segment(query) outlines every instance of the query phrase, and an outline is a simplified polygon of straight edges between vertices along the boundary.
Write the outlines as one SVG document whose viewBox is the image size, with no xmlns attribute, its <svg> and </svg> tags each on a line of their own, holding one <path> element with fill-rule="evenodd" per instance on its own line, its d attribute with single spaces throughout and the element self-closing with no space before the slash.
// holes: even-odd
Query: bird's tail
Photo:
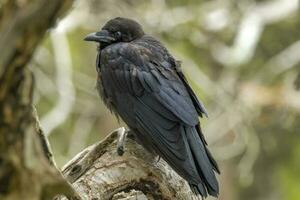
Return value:
<svg viewBox="0 0 300 200">
<path fill-rule="evenodd" d="M 214 172 L 220 173 L 218 166 L 216 162 L 209 151 L 206 146 L 207 144 L 201 131 L 200 126 L 195 127 L 186 127 L 185 130 L 187 141 L 188 142 L 192 158 L 198 173 L 200 177 L 200 181 L 197 183 L 189 183 L 192 190 L 195 194 L 199 194 L 204 197 L 207 197 L 207 193 L 210 195 L 217 197 L 219 193 L 219 188 L 217 180 Z"/>
</svg>

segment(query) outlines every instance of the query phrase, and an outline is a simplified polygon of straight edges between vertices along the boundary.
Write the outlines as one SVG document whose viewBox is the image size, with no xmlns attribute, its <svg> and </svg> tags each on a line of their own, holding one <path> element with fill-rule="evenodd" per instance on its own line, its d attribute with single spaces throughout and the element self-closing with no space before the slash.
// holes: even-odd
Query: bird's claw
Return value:
<svg viewBox="0 0 300 200">
<path fill-rule="evenodd" d="M 124 147 L 122 146 L 118 146 L 117 148 L 117 152 L 119 156 L 122 156 L 123 155 L 125 151 L 124 152 Z"/>
<path fill-rule="evenodd" d="M 125 128 L 123 127 L 122 127 L 118 129 L 118 133 L 119 137 L 117 143 L 117 152 L 119 156 L 122 156 L 123 155 L 125 151 L 125 147 L 127 132 Z"/>
</svg>

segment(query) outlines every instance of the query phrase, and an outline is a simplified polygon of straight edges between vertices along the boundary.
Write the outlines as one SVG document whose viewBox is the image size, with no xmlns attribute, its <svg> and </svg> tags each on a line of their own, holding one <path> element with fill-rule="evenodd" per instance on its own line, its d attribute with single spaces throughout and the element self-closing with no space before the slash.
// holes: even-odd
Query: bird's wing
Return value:
<svg viewBox="0 0 300 200">
<path fill-rule="evenodd" d="M 123 102 L 128 100 L 122 100 L 118 103 L 118 99 L 125 98 L 126 95 L 130 94 L 130 103 L 134 105 L 132 111 L 135 122 L 135 127 L 144 137 L 144 139 L 151 143 L 153 148 L 181 175 L 191 183 L 195 184 L 202 189 L 202 194 L 206 193 L 204 188 L 216 188 L 216 180 L 213 170 L 214 166 L 211 162 L 204 143 L 201 142 L 195 127 L 199 124 L 198 115 L 188 90 L 178 75 L 176 71 L 163 57 L 163 55 L 157 55 L 152 51 L 140 46 L 126 43 L 120 43 L 106 49 L 101 52 L 101 70 L 103 80 L 104 88 L 110 88 L 111 95 L 118 97 L 113 101 L 118 110 L 126 110 L 121 107 L 127 106 Z M 126 122 L 129 119 L 122 119 Z M 193 137 L 197 139 L 190 139 Z M 205 187 L 201 184 L 207 185 Z"/>
<path fill-rule="evenodd" d="M 159 55 L 159 57 L 164 56 L 164 60 L 168 60 L 168 62 L 162 62 L 162 67 L 165 67 L 166 69 L 171 68 L 176 71 L 177 74 L 186 88 L 195 107 L 200 117 L 204 116 L 202 115 L 204 114 L 207 118 L 208 116 L 207 112 L 202 102 L 197 97 L 192 89 L 189 85 L 187 80 L 181 70 L 180 62 L 175 60 L 168 52 L 167 50 L 161 43 L 150 36 L 146 36 L 144 37 L 149 42 L 144 42 L 140 40 L 138 43 L 142 46 L 143 46 Z"/>
<path fill-rule="evenodd" d="M 164 60 L 161 55 L 156 55 L 144 47 L 127 43 L 119 43 L 106 50 L 102 51 L 102 57 L 101 64 L 104 65 L 103 70 L 107 70 L 110 78 L 110 84 L 114 85 L 116 90 L 123 92 L 127 91 L 127 92 L 141 100 L 148 96 L 152 100 L 149 104 L 153 101 L 153 105 L 148 105 L 152 108 L 160 108 L 167 111 L 173 118 L 186 124 L 192 126 L 198 125 L 198 115 L 190 95 L 185 85 L 179 77 L 174 67 L 169 67 L 170 63 Z"/>
<path fill-rule="evenodd" d="M 203 104 L 197 97 L 192 89 L 188 83 L 188 82 L 185 76 L 181 71 L 181 70 L 177 70 L 177 73 L 180 78 L 184 84 L 189 93 L 194 105 L 196 109 L 198 114 L 199 114 L 202 118 L 203 114 L 207 117 L 208 117 L 208 114 Z M 180 69 L 180 66 L 178 66 L 177 69 L 179 68 Z M 176 64 L 179 65 L 179 64 L 180 63 Z"/>
</svg>

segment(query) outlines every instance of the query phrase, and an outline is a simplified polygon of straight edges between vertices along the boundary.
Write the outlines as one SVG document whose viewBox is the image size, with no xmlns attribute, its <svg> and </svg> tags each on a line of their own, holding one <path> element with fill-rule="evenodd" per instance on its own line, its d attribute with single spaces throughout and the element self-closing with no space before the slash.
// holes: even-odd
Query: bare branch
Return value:
<svg viewBox="0 0 300 200">
<path fill-rule="evenodd" d="M 155 156 L 147 151 L 133 140 L 128 138 L 124 155 L 119 157 L 116 151 L 118 134 L 116 130 L 101 142 L 91 146 L 84 150 L 76 156 L 67 164 L 63 168 L 63 174 L 72 184 L 76 191 L 80 194 L 82 198 L 88 200 L 95 198 L 104 200 L 113 199 L 124 199 L 129 197 L 128 191 L 133 190 L 138 191 L 133 193 L 140 195 L 142 199 L 172 199 L 183 200 L 200 198 L 193 195 L 187 183 L 169 167 L 167 163 L 161 159 L 159 162 Z"/>
</svg>

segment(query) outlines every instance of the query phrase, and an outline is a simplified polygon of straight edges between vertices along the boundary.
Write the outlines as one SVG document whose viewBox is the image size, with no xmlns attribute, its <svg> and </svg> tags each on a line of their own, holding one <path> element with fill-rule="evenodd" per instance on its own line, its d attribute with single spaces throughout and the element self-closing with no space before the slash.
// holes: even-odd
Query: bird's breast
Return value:
<svg viewBox="0 0 300 200">
<path fill-rule="evenodd" d="M 99 95 L 106 106 L 112 111 L 114 110 L 112 101 L 112 97 L 108 94 L 107 89 L 104 87 L 102 77 L 102 73 L 100 72 L 98 72 L 97 79 L 97 90 L 99 94 Z"/>
</svg>

